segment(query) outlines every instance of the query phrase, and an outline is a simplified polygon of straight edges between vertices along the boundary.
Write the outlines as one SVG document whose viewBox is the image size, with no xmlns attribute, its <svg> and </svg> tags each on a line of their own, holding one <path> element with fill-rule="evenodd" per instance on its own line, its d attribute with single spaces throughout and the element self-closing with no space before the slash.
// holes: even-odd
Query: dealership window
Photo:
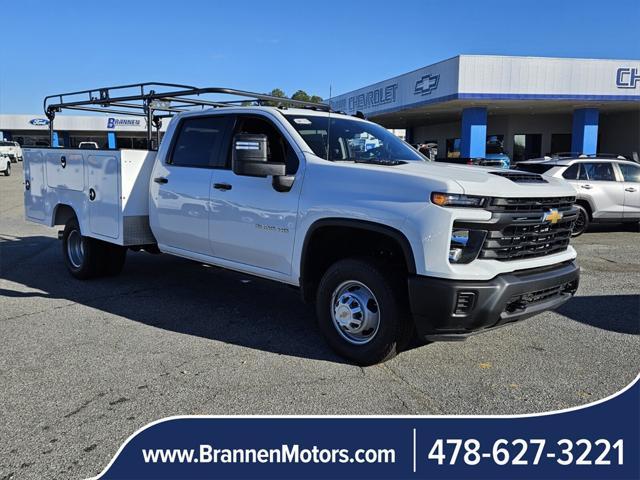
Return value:
<svg viewBox="0 0 640 480">
<path fill-rule="evenodd" d="M 537 158 L 541 156 L 541 152 L 542 134 L 514 134 L 513 161 L 516 162 L 533 158 Z"/>
<path fill-rule="evenodd" d="M 452 138 L 446 140 L 446 158 L 460 158 L 460 150 L 461 138 Z"/>
<path fill-rule="evenodd" d="M 551 134 L 551 148 L 549 153 L 553 154 L 565 152 L 570 152 L 571 148 L 571 134 L 561 133 L 563 134 Z"/>
<path fill-rule="evenodd" d="M 486 143 L 486 154 L 504 154 L 504 135 L 488 135 Z"/>
<path fill-rule="evenodd" d="M 100 149 L 104 149 L 108 148 L 108 143 L 106 135 L 76 135 L 74 134 L 69 136 L 69 145 L 66 146 L 72 148 L 77 148 L 81 142 L 95 142 Z M 59 135 L 59 144 L 62 137 L 62 135 Z"/>
</svg>

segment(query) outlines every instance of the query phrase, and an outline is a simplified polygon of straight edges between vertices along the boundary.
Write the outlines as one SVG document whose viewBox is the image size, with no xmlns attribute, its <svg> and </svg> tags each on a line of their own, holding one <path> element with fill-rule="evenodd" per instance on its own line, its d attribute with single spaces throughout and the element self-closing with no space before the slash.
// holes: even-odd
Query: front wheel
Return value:
<svg viewBox="0 0 640 480">
<path fill-rule="evenodd" d="M 9 161 L 7 164 L 6 170 L 5 168 L 4 175 L 6 176 L 10 176 L 11 174 L 11 164 Z"/>
<path fill-rule="evenodd" d="M 403 307 L 401 289 L 396 289 L 390 281 L 391 276 L 371 261 L 356 259 L 345 259 L 333 264 L 324 275 L 318 288 L 316 307 L 319 327 L 329 344 L 338 354 L 360 365 L 371 365 L 385 361 L 393 357 L 407 344 L 412 332 L 412 325 Z"/>
<path fill-rule="evenodd" d="M 575 205 L 578 211 L 578 216 L 574 224 L 572 231 L 572 236 L 575 237 L 579 236 L 587 230 L 590 221 L 588 212 L 583 206 L 579 205 Z"/>
</svg>

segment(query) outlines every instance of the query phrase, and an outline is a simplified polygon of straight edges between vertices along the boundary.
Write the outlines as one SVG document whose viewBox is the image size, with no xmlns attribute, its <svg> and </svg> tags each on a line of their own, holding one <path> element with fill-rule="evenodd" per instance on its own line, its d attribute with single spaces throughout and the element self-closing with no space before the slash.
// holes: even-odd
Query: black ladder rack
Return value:
<svg viewBox="0 0 640 480">
<path fill-rule="evenodd" d="M 263 105 L 267 102 L 281 108 L 289 106 L 326 111 L 330 111 L 330 105 L 278 97 L 265 94 L 227 88 L 215 87 L 200 88 L 186 85 L 157 82 L 147 82 L 135 84 L 122 85 L 50 95 L 45 98 L 43 104 L 45 114 L 49 120 L 50 142 L 53 143 L 54 121 L 56 114 L 64 109 L 71 110 L 138 116 L 146 119 L 148 145 L 153 149 L 153 127 L 156 128 L 155 148 L 159 143 L 159 134 L 163 119 L 181 112 L 191 111 L 195 108 L 217 108 L 244 105 Z M 201 98 L 202 95 L 227 95 L 238 98 L 232 100 L 218 101 Z"/>
</svg>

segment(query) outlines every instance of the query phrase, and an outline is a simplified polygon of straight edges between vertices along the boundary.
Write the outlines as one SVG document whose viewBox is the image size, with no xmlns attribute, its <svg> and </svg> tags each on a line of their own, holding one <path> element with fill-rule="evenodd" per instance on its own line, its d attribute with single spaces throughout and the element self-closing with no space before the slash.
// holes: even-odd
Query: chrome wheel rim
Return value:
<svg viewBox="0 0 640 480">
<path fill-rule="evenodd" d="M 70 261 L 72 265 L 76 268 L 80 268 L 82 265 L 84 257 L 84 243 L 80 234 L 77 230 L 72 230 L 69 235 L 67 239 L 67 254 Z"/>
<path fill-rule="evenodd" d="M 334 290 L 331 301 L 331 314 L 334 326 L 340 335 L 351 344 L 363 345 L 371 341 L 378 332 L 380 324 L 380 313 L 377 299 L 370 289 L 361 282 L 351 280 L 342 283 Z"/>
</svg>

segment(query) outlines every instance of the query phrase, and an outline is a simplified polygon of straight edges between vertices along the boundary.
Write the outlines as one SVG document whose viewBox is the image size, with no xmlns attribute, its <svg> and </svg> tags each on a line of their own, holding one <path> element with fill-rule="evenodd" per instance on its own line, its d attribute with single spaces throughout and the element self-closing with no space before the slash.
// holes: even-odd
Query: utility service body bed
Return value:
<svg viewBox="0 0 640 480">
<path fill-rule="evenodd" d="M 83 235 L 123 246 L 147 245 L 157 243 L 149 226 L 149 180 L 157 152 L 142 150 L 106 150 L 50 148 L 24 148 L 25 188 L 25 203 L 26 215 L 29 220 L 48 226 L 59 224 L 55 219 L 73 213 L 65 207 L 70 207 L 77 215 Z"/>
</svg>

